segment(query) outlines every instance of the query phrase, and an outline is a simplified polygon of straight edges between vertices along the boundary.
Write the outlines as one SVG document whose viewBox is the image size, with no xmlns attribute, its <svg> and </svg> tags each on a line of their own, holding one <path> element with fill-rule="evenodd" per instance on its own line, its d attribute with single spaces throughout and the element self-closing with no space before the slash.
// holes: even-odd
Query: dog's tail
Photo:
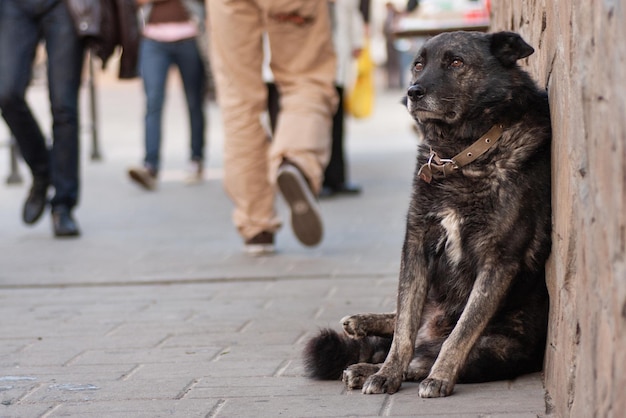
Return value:
<svg viewBox="0 0 626 418">
<path fill-rule="evenodd" d="M 330 329 L 321 329 L 319 335 L 308 341 L 304 350 L 304 365 L 307 376 L 314 379 L 325 380 L 334 380 L 341 379 L 344 369 L 350 365 L 362 362 L 373 363 L 383 363 L 391 344 L 391 338 L 387 338 L 371 336 L 359 339 L 354 339 Z"/>
</svg>

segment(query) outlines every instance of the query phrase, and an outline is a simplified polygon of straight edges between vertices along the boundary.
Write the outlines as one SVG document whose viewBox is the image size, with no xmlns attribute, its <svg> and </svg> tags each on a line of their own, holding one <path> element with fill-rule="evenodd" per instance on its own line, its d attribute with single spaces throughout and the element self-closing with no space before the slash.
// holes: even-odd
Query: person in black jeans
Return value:
<svg viewBox="0 0 626 418">
<path fill-rule="evenodd" d="M 78 99 L 84 52 L 83 42 L 77 34 L 69 12 L 63 0 L 0 0 L 0 110 L 18 144 L 20 151 L 32 174 L 33 183 L 23 208 L 23 221 L 27 224 L 34 224 L 41 216 L 48 202 L 48 190 L 51 185 L 55 190 L 50 202 L 55 237 L 75 237 L 81 233 L 72 213 L 79 199 L 79 134 Z M 48 86 L 53 123 L 52 130 L 53 141 L 50 150 L 40 127 L 25 99 L 26 90 L 31 80 L 33 61 L 38 44 L 42 40 L 46 42 Z"/>
</svg>

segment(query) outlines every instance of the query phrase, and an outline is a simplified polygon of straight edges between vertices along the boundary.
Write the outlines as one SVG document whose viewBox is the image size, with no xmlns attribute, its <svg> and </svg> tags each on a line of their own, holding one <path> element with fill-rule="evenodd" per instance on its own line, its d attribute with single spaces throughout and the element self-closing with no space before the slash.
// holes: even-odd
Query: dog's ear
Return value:
<svg viewBox="0 0 626 418">
<path fill-rule="evenodd" d="M 506 67 L 514 65 L 517 60 L 527 57 L 533 53 L 534 49 L 521 38 L 521 36 L 516 33 L 510 32 L 500 32 L 489 35 L 491 39 L 490 49 L 492 54 Z"/>
</svg>

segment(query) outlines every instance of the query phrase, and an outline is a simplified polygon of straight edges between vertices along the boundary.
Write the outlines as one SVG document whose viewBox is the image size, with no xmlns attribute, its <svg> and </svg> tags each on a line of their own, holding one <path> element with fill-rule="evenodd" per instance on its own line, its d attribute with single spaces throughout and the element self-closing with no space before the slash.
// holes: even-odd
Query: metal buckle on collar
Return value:
<svg viewBox="0 0 626 418">
<path fill-rule="evenodd" d="M 502 135 L 504 128 L 502 124 L 496 124 L 489 131 L 482 136 L 469 147 L 452 158 L 448 159 L 439 158 L 435 151 L 430 148 L 430 155 L 426 164 L 423 164 L 418 172 L 418 176 L 427 183 L 431 182 L 434 173 L 433 169 L 441 173 L 445 176 L 462 167 L 472 162 L 486 152 L 499 140 Z"/>
</svg>

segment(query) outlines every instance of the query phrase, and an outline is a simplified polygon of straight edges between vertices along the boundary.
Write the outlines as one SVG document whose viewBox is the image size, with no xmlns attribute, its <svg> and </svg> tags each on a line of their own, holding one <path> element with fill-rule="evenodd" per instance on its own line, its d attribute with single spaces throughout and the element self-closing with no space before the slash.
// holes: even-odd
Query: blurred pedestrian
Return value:
<svg viewBox="0 0 626 418">
<path fill-rule="evenodd" d="M 48 202 L 48 190 L 51 185 L 54 189 L 54 195 L 50 201 L 53 223 L 53 229 L 55 237 L 73 237 L 81 234 L 72 212 L 79 200 L 79 128 L 78 99 L 84 52 L 84 46 L 75 29 L 72 19 L 64 1 L 60 0 L 3 0 L 0 5 L 0 110 L 18 144 L 20 151 L 32 174 L 33 182 L 23 207 L 22 218 L 26 224 L 35 224 L 43 213 Z M 49 150 L 46 139 L 25 98 L 26 90 L 31 80 L 33 61 L 37 47 L 43 39 L 47 55 L 47 76 L 52 118 L 52 146 Z"/>
<path fill-rule="evenodd" d="M 396 41 L 394 32 L 399 18 L 401 14 L 396 8 L 394 4 L 390 1 L 385 3 L 386 9 L 386 13 L 383 28 L 383 33 L 385 37 L 386 55 L 386 64 L 387 88 L 391 89 L 395 89 L 404 87 L 402 83 L 402 73 L 400 53 L 396 47 Z"/>
<path fill-rule="evenodd" d="M 347 180 L 346 158 L 344 149 L 345 131 L 344 95 L 346 86 L 354 81 L 354 59 L 358 57 L 363 47 L 365 39 L 365 29 L 363 17 L 360 8 L 361 4 L 360 0 L 329 0 L 329 6 L 331 13 L 331 22 L 333 34 L 333 41 L 337 58 L 337 67 L 335 83 L 339 101 L 332 120 L 331 135 L 331 152 L 329 162 L 325 169 L 322 189 L 320 191 L 320 197 L 329 197 L 339 194 L 357 194 L 361 192 L 360 186 Z M 278 113 L 280 109 L 280 94 L 273 80 L 267 57 L 272 55 L 267 47 L 267 55 L 264 61 L 264 70 L 268 93 L 268 108 L 270 125 L 272 132 L 275 130 Z"/>
<path fill-rule="evenodd" d="M 128 172 L 131 179 L 147 190 L 155 190 L 161 161 L 160 154 L 162 135 L 162 113 L 165 99 L 167 79 L 171 65 L 177 66 L 183 83 L 190 123 L 190 161 L 187 176 L 184 180 L 188 183 L 196 183 L 202 180 L 203 172 L 205 141 L 205 118 L 204 101 L 207 83 L 206 73 L 201 51 L 202 37 L 206 36 L 205 29 L 205 6 L 202 0 L 136 0 L 141 7 L 140 11 L 144 24 L 139 56 L 139 66 L 146 98 L 145 125 L 145 154 L 142 166 L 130 168 Z"/>
<path fill-rule="evenodd" d="M 235 205 L 233 220 L 245 243 L 245 250 L 251 253 L 274 252 L 274 236 L 280 225 L 274 205 L 276 185 L 290 207 L 292 228 L 300 242 L 308 246 L 316 245 L 322 240 L 323 226 L 316 197 L 321 189 L 323 172 L 329 158 L 331 118 L 337 103 L 337 95 L 334 86 L 336 65 L 327 0 L 247 0 L 234 2 L 226 0 L 207 0 L 210 22 L 213 71 L 215 75 L 217 95 L 223 118 L 225 135 L 224 150 L 224 185 Z M 260 118 L 267 109 L 267 90 L 262 76 L 263 50 L 263 33 L 267 33 L 271 52 L 270 66 L 280 95 L 280 110 L 275 133 L 270 144 Z"/>
<path fill-rule="evenodd" d="M 357 194 L 361 192 L 361 187 L 347 180 L 346 158 L 344 149 L 345 137 L 344 99 L 345 90 L 354 80 L 354 61 L 360 54 L 364 46 L 365 36 L 363 16 L 359 9 L 361 0 L 330 0 L 333 19 L 333 37 L 337 59 L 337 69 L 335 84 L 339 99 L 339 103 L 332 122 L 332 143 L 330 160 L 325 170 L 323 185 L 320 195 L 326 197 L 338 194 Z"/>
</svg>

